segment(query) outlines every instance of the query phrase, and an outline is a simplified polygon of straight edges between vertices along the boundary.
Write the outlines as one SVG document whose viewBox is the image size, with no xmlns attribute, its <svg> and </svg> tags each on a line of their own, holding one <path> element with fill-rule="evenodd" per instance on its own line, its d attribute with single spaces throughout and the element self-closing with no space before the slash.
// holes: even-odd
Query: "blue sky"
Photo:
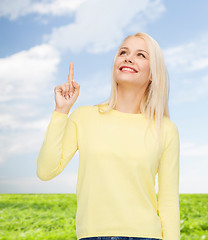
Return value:
<svg viewBox="0 0 208 240">
<path fill-rule="evenodd" d="M 53 0 L 49 1 L 15 0 L 2 0 L 0 6 L 0 107 L 0 193 L 75 193 L 77 180 L 79 156 L 77 152 L 61 174 L 47 182 L 41 181 L 36 175 L 36 160 L 55 106 L 54 93 L 54 88 L 67 80 L 69 64 L 70 60 L 74 62 L 74 78 L 80 85 L 80 94 L 70 113 L 79 106 L 96 104 L 104 101 L 110 96 L 111 80 L 111 74 L 114 56 L 122 40 L 128 35 L 140 32 L 146 32 L 156 39 L 163 51 L 165 58 L 170 80 L 170 90 L 169 103 L 170 119 L 178 126 L 180 137 L 180 193 L 207 193 L 208 130 L 207 124 L 208 120 L 207 102 L 208 98 L 208 19 L 207 14 L 208 2 L 204 0 L 194 1 L 131 0 L 127 1 L 121 0 Z"/>
</svg>

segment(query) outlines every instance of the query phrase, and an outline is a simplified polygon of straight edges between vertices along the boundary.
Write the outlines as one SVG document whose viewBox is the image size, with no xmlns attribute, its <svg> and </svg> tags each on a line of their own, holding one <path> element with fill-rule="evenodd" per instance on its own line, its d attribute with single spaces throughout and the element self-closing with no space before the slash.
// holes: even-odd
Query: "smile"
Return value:
<svg viewBox="0 0 208 240">
<path fill-rule="evenodd" d="M 125 66 L 122 66 L 120 69 L 120 71 L 124 72 L 133 73 L 137 73 L 137 70 L 133 68 Z"/>
</svg>

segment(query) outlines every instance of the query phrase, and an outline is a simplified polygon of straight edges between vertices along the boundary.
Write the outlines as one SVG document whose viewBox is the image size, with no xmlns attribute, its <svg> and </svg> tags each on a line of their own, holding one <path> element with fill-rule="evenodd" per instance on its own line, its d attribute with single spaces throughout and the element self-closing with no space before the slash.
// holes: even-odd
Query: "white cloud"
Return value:
<svg viewBox="0 0 208 240">
<path fill-rule="evenodd" d="M 19 17 L 34 13 L 36 13 L 42 15 L 51 14 L 49 15 L 59 16 L 68 14 L 75 11 L 80 5 L 81 4 L 87 0 L 54 0 L 48 1 L 50 0 L 44 0 L 37 2 L 38 1 L 26 0 L 10 0 L 8 4 L 8 0 L 1 0 L 0 3 L 0 17 L 7 17 L 11 20 L 15 20 Z"/>
<path fill-rule="evenodd" d="M 197 163 L 194 167 L 187 172 L 187 170 L 182 172 L 181 170 L 180 179 L 179 192 L 182 193 L 206 193 L 207 195 L 208 191 L 207 184 L 206 184 L 208 180 L 207 175 L 207 173 L 201 173 L 201 168 L 200 168 Z"/>
<path fill-rule="evenodd" d="M 164 54 L 167 66 L 171 69 L 169 70 L 174 70 L 174 72 L 191 72 L 200 70 L 204 69 L 208 67 L 208 34 L 204 34 L 195 40 L 181 45 L 172 47 L 165 50 L 164 49 Z"/>
<path fill-rule="evenodd" d="M 0 79 L 2 87 L 0 91 L 1 110 L 0 117 L 0 128 L 2 131 L 0 138 L 0 150 L 1 154 L 0 159 L 0 164 L 3 164 L 10 157 L 39 151 L 45 135 L 45 133 L 51 117 L 53 108 L 49 109 L 53 105 L 55 106 L 54 93 L 54 89 L 55 75 L 60 58 L 59 54 L 52 46 L 42 44 L 44 45 L 37 46 L 25 51 L 20 52 L 0 60 Z M 91 92 L 96 92 L 98 97 L 102 98 L 104 95 L 103 86 L 100 86 L 98 79 L 102 79 L 105 74 L 101 71 L 89 76 L 89 80 L 84 81 L 81 88 L 86 90 L 80 93 L 81 98 L 88 101 L 95 99 L 96 97 L 93 93 L 93 99 L 88 96 L 92 96 Z M 49 107 L 45 108 L 46 102 Z M 50 99 L 54 100 L 53 104 L 52 104 Z M 107 83 L 107 79 L 102 81 Z"/>
<path fill-rule="evenodd" d="M 31 109 L 31 105 L 28 104 L 28 106 L 24 108 L 29 110 L 22 112 L 18 109 L 21 109 L 21 104 L 15 104 L 15 109 L 8 110 L 6 113 L 4 112 L 0 114 L 0 128 L 3 130 L 9 130 L 16 131 L 14 130 L 23 131 L 31 130 L 38 131 L 43 131 L 47 127 L 49 119 L 50 119 L 49 112 L 46 117 L 44 117 L 36 119 L 37 116 L 40 115 L 40 109 L 38 113 L 38 106 L 33 105 L 34 113 Z"/>
<path fill-rule="evenodd" d="M 207 193 L 208 190 L 207 185 L 208 178 L 207 177 L 207 169 L 208 165 L 207 161 L 208 157 L 208 144 L 206 143 L 200 145 L 195 143 L 196 142 L 186 142 L 181 145 L 180 170 L 180 192 L 183 193 Z"/>
<path fill-rule="evenodd" d="M 1 154 L 0 157 L 0 164 L 4 163 L 5 160 Z"/>
<path fill-rule="evenodd" d="M 169 74 L 171 77 L 171 84 L 175 85 L 177 90 L 174 94 L 173 102 L 176 103 L 189 102 L 198 101 L 203 98 L 207 98 L 208 94 L 208 76 L 205 72 L 208 68 L 208 34 L 204 33 L 196 39 L 184 44 L 169 48 L 164 51 L 165 60 L 168 68 Z"/>
<path fill-rule="evenodd" d="M 64 50 L 69 49 L 70 51 L 79 52 L 84 49 L 90 53 L 95 53 L 106 52 L 119 45 L 124 37 L 124 30 L 132 35 L 132 30 L 138 32 L 142 30 L 148 21 L 157 18 L 166 10 L 160 0 L 153 1 L 147 0 L 131 0 L 127 2 L 124 0 L 113 0 L 115 1 L 107 0 L 104 1 L 90 0 L 81 5 L 77 10 L 75 17 L 75 22 L 68 25 L 53 29 L 52 34 L 44 36 L 45 41 L 59 49 Z"/>
<path fill-rule="evenodd" d="M 208 178 L 207 177 L 207 169 L 208 165 L 207 161 L 208 157 L 208 143 L 206 143 L 202 145 L 200 145 L 194 142 L 184 142 L 181 144 L 180 155 L 180 165 L 179 170 L 180 174 L 179 179 L 179 192 L 182 193 L 207 193 L 208 190 L 207 185 Z M 157 192 L 158 190 L 158 175 L 157 173 L 156 177 L 155 188 Z"/>
<path fill-rule="evenodd" d="M 204 77 L 203 76 L 202 81 L 200 81 L 195 90 L 194 93 L 197 97 L 200 96 L 200 97 L 205 96 L 207 97 L 208 93 L 208 75 Z"/>
<path fill-rule="evenodd" d="M 124 35 L 124 30 L 130 34 L 141 31 L 145 28 L 147 21 L 152 21 L 160 16 L 165 10 L 165 8 L 161 0 L 129 0 L 127 5 L 125 0 L 99 0 L 56 0 L 48 1 L 48 0 L 36 2 L 31 0 L 14 0 L 10 1 L 10 5 L 6 0 L 0 1 L 0 16 L 8 17 L 12 20 L 14 20 L 21 16 L 33 13 L 37 13 L 41 16 L 46 14 L 62 16 L 71 12 L 75 15 L 75 22 L 58 28 L 53 29 L 52 34 L 46 35 L 43 38 L 45 41 L 56 48 L 64 50 L 68 49 L 75 52 L 82 51 L 85 47 L 87 52 L 94 53 L 106 52 L 117 46 L 125 36 Z"/>
<path fill-rule="evenodd" d="M 53 94 L 53 87 L 55 79 L 54 76 L 57 70 L 57 66 L 60 60 L 59 53 L 51 46 L 44 44 L 42 45 L 36 46 L 26 51 L 22 51 L 0 60 L 0 80 L 1 84 L 0 95 L 1 108 L 0 115 L 0 126 L 2 133 L 0 139 L 1 145 L 0 149 L 1 153 L 0 159 L 0 163 L 3 163 L 10 154 L 18 154 L 26 152 L 32 152 L 37 151 L 40 146 L 40 142 L 37 141 L 42 133 L 42 139 L 44 136 L 43 132 L 45 131 L 50 119 L 49 114 L 51 112 L 48 108 L 48 112 L 43 110 L 42 101 L 47 101 L 50 99 L 45 99 Z M 42 105 L 37 106 L 38 103 Z"/>
<path fill-rule="evenodd" d="M 2 161 L 0 163 L 4 163 L 8 158 L 15 157 L 26 154 L 31 153 L 37 152 L 39 151 L 44 138 L 46 127 L 44 130 L 40 131 L 36 131 L 30 130 L 24 131 L 18 130 L 20 131 L 13 131 L 11 132 L 7 131 L 7 133 L 0 136 L 0 140 L 1 144 L 0 149 Z"/>
<path fill-rule="evenodd" d="M 1 177 L 0 182 L 0 192 L 3 193 L 76 193 L 77 175 L 77 173 L 68 173 L 62 172 L 61 174 L 57 176 L 53 179 L 49 181 L 41 181 L 37 176 L 25 177 L 17 178 L 13 179 L 6 177 Z"/>
<path fill-rule="evenodd" d="M 37 98 L 40 93 L 43 92 L 50 82 L 54 79 L 54 75 L 57 70 L 57 66 L 60 60 L 58 52 L 52 47 L 43 43 L 42 45 L 36 46 L 26 51 L 22 51 L 8 57 L 0 59 L 0 80 L 1 84 L 0 97 L 0 102 L 7 101 L 22 99 L 32 99 Z"/>
<path fill-rule="evenodd" d="M 175 94 L 175 96 L 172 101 L 175 103 L 190 102 L 196 101 L 203 98 L 207 98 L 208 94 L 208 75 L 203 77 L 204 76 L 199 75 L 197 78 L 197 80 L 191 76 L 187 79 L 185 79 L 185 80 L 181 77 L 183 80 L 179 79 L 178 83 L 180 87 L 178 87 L 179 89 Z"/>
<path fill-rule="evenodd" d="M 204 156 L 208 158 L 208 144 L 201 145 L 197 146 L 195 143 L 191 142 L 187 142 L 181 145 L 181 156 L 192 157 L 200 157 Z"/>
<path fill-rule="evenodd" d="M 0 17 L 5 16 L 3 17 L 8 17 L 11 19 L 9 20 L 14 20 L 18 17 L 22 15 L 26 15 L 24 13 L 26 9 L 28 9 L 31 4 L 32 1 L 30 0 L 11 0 L 8 4 L 8 1 L 6 0 L 1 0 L 0 3 Z"/>
<path fill-rule="evenodd" d="M 29 11 L 33 12 L 36 12 L 40 14 L 49 14 L 56 15 L 60 16 L 71 12 L 76 10 L 82 3 L 86 1 L 87 0 L 55 0 L 48 2 L 49 1 L 44 1 L 37 3 L 33 3 L 32 8 L 32 10 L 28 10 L 29 13 Z"/>
</svg>

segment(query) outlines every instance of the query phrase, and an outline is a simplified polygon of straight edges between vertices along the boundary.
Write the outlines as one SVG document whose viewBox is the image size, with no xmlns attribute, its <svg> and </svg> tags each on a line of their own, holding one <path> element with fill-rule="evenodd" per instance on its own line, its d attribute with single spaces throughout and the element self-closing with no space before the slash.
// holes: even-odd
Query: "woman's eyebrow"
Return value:
<svg viewBox="0 0 208 240">
<path fill-rule="evenodd" d="M 146 52 L 149 56 L 149 53 L 144 50 L 140 49 L 137 49 L 137 51 L 141 51 Z M 123 49 L 130 49 L 127 47 L 121 47 L 120 50 Z"/>
</svg>

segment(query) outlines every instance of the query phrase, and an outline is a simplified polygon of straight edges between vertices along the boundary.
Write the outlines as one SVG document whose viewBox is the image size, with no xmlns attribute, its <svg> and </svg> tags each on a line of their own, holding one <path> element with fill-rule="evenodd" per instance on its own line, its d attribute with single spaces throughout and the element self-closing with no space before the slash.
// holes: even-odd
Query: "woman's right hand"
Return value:
<svg viewBox="0 0 208 240">
<path fill-rule="evenodd" d="M 73 62 L 70 62 L 69 73 L 67 82 L 56 87 L 55 88 L 54 90 L 55 94 L 55 98 L 56 106 L 55 111 L 63 113 L 68 114 L 71 108 L 75 102 L 79 95 L 80 85 L 73 80 L 74 68 Z"/>
</svg>

